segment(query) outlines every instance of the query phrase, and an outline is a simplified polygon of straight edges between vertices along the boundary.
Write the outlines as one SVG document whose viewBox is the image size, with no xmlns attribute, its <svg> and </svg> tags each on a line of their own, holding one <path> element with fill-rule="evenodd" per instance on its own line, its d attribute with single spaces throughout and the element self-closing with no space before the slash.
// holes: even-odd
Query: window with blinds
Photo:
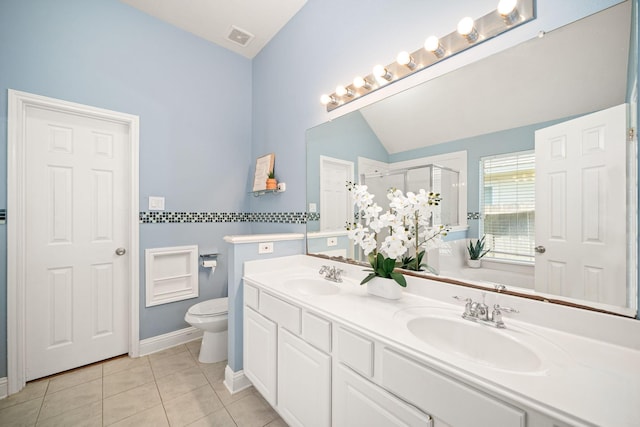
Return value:
<svg viewBox="0 0 640 427">
<path fill-rule="evenodd" d="M 534 262 L 535 224 L 535 153 L 531 151 L 482 158 L 480 167 L 481 183 L 481 214 L 480 233 L 485 235 L 491 250 L 485 257 L 494 259 L 530 262 Z"/>
</svg>

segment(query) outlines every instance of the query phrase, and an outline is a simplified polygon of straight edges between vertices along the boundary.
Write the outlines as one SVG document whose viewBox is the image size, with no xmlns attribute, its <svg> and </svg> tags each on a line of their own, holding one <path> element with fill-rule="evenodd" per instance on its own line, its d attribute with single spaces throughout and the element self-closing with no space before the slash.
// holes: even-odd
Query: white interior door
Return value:
<svg viewBox="0 0 640 427">
<path fill-rule="evenodd" d="M 27 107 L 25 132 L 26 176 L 25 343 L 25 380 L 34 379 L 125 353 L 128 349 L 129 335 L 128 274 L 129 250 L 129 174 L 128 128 L 125 124 L 45 108 Z"/>
<path fill-rule="evenodd" d="M 544 247 L 544 252 L 537 251 L 535 265 L 535 288 L 539 291 L 620 306 L 627 306 L 627 294 L 619 284 L 626 281 L 627 262 L 626 243 L 626 105 L 621 105 L 536 131 L 536 247 Z"/>
<path fill-rule="evenodd" d="M 346 186 L 347 181 L 354 182 L 354 166 L 353 162 L 321 156 L 320 161 L 320 231 L 344 231 L 346 222 L 353 223 L 353 204 L 351 200 L 351 195 Z"/>
</svg>

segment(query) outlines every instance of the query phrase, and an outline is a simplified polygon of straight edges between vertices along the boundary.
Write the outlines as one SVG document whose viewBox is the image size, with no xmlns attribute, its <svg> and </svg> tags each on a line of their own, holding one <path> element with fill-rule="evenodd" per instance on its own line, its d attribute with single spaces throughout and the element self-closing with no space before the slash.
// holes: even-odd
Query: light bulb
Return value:
<svg viewBox="0 0 640 427">
<path fill-rule="evenodd" d="M 458 22 L 457 28 L 457 32 L 465 38 L 469 43 L 473 43 L 477 40 L 479 36 L 477 31 L 474 25 L 474 20 L 470 17 L 465 17 Z"/>
<path fill-rule="evenodd" d="M 366 89 L 370 89 L 371 85 L 365 79 L 360 76 L 356 76 L 353 81 L 353 84 L 356 89 L 364 88 Z"/>
<path fill-rule="evenodd" d="M 500 0 L 497 9 L 499 14 L 502 15 L 507 15 L 514 11 L 517 4 L 517 0 Z"/>
<path fill-rule="evenodd" d="M 341 96 L 339 97 L 348 96 L 350 97 L 353 96 L 353 92 L 345 87 L 345 86 L 340 85 L 336 87 L 335 91 L 336 95 Z"/>
<path fill-rule="evenodd" d="M 445 51 L 439 41 L 438 37 L 434 36 L 430 36 L 425 40 L 424 49 L 434 54 L 436 57 L 441 58 L 445 55 Z"/>
<path fill-rule="evenodd" d="M 399 65 L 407 66 L 408 68 L 412 69 L 412 70 L 416 68 L 416 63 L 415 63 L 413 58 L 408 52 L 404 51 L 401 51 L 397 56 L 396 60 Z"/>
<path fill-rule="evenodd" d="M 323 105 L 332 104 L 336 103 L 336 102 L 335 98 L 329 95 L 325 94 L 323 94 L 320 99 L 320 101 Z"/>
<path fill-rule="evenodd" d="M 376 65 L 373 69 L 373 73 L 375 77 L 383 79 L 389 81 L 391 80 L 393 76 L 392 75 L 384 66 L 380 65 Z"/>
<path fill-rule="evenodd" d="M 517 0 L 500 0 L 498 5 L 497 10 L 503 19 L 506 25 L 511 25 L 517 21 L 520 16 L 516 8 L 517 4 Z"/>
</svg>

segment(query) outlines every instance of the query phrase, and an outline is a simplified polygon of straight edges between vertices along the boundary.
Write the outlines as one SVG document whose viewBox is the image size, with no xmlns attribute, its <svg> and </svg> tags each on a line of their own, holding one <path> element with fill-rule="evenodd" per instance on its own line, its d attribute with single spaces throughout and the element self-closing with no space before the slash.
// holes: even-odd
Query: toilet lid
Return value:
<svg viewBox="0 0 640 427">
<path fill-rule="evenodd" d="M 197 316 L 217 316 L 227 314 L 228 310 L 228 297 L 218 298 L 204 301 L 194 305 L 188 309 L 188 313 Z"/>
</svg>

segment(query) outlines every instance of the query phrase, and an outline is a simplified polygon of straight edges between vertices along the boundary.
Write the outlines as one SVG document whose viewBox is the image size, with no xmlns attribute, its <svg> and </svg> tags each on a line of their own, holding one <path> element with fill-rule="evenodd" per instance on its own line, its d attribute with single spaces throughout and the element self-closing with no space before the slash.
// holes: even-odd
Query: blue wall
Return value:
<svg viewBox="0 0 640 427">
<path fill-rule="evenodd" d="M 147 210 L 148 196 L 165 196 L 167 211 L 186 211 L 242 212 L 247 210 L 246 180 L 251 166 L 251 61 L 144 14 L 116 0 L 1 0 L 0 5 L 0 126 L 0 208 L 6 208 L 6 142 L 7 88 L 134 114 L 140 116 L 140 209 Z M 143 224 L 140 228 L 141 261 L 145 248 L 199 243 L 201 250 L 224 249 L 222 235 L 248 233 L 249 225 L 242 223 L 215 223 L 211 224 Z M 144 338 L 188 326 L 182 319 L 187 306 L 197 301 L 190 300 L 141 310 L 140 337 Z M 226 293 L 226 269 L 224 258 L 212 278 L 203 271 L 201 275 L 201 299 Z M 0 322 L 6 326 L 6 225 L 0 225 Z M 6 327 L 0 329 L 0 377 L 6 376 Z M 144 287 L 144 263 L 141 262 L 141 288 Z M 11 221 L 11 212 L 7 212 L 7 221 Z"/>
<path fill-rule="evenodd" d="M 358 157 L 360 156 L 388 163 L 388 153 L 363 117 L 361 113 L 357 111 L 308 130 L 306 134 L 307 161 L 306 168 L 306 199 L 308 203 L 316 203 L 320 213 L 320 201 L 319 160 L 322 155 L 353 162 L 356 183 L 358 179 Z M 310 221 L 307 227 L 307 231 L 319 231 L 319 221 Z"/>
<path fill-rule="evenodd" d="M 245 261 L 274 258 L 305 253 L 304 238 L 295 240 L 280 240 L 274 242 L 273 253 L 269 254 L 258 254 L 257 247 L 258 243 L 227 243 L 227 250 L 231 269 L 229 273 L 229 302 L 230 306 L 228 324 L 228 365 L 235 373 L 243 369 L 243 314 L 244 310 L 243 301 L 243 283 L 242 279 Z"/>
<path fill-rule="evenodd" d="M 349 83 L 355 75 L 369 73 L 374 64 L 392 62 L 398 51 L 417 49 L 428 34 L 449 34 L 462 16 L 481 16 L 496 6 L 495 0 L 463 0 L 452 2 L 407 0 L 402 2 L 382 0 L 309 0 L 298 13 L 253 60 L 253 107 L 252 158 L 274 151 L 276 157 L 276 172 L 280 180 L 287 182 L 287 191 L 278 198 L 251 200 L 251 208 L 255 211 L 300 211 L 305 209 L 304 165 L 305 151 L 304 139 L 306 130 L 328 120 L 328 115 L 319 101 L 320 94 L 331 92 L 336 85 Z M 548 31 L 615 4 L 619 0 L 537 0 L 537 20 L 464 52 L 435 67 L 447 67 L 447 63 L 477 60 L 487 55 L 494 46 L 506 47 L 519 41 L 524 33 L 535 35 L 540 30 Z"/>
</svg>

